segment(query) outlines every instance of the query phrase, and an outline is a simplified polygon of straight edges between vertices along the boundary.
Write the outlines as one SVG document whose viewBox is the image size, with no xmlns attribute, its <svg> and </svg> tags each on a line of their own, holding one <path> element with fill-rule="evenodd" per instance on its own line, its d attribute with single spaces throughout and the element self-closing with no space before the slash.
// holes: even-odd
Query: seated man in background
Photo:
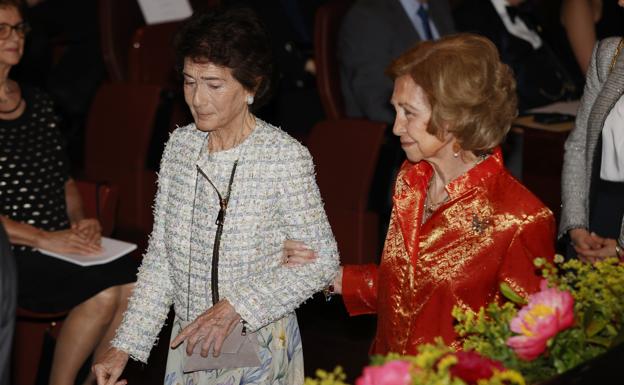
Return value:
<svg viewBox="0 0 624 385">
<path fill-rule="evenodd" d="M 15 267 L 15 262 L 10 248 L 10 244 L 3 226 L 0 223 L 0 342 L 0 376 L 0 385 L 10 385 L 10 361 L 15 317 L 17 293 L 16 289 L 17 283 L 16 279 L 17 275 Z"/>
<path fill-rule="evenodd" d="M 500 52 L 501 60 L 512 68 L 517 82 L 518 106 L 520 112 L 531 108 L 550 104 L 557 101 L 574 99 L 580 97 L 580 91 L 566 68 L 540 35 L 540 30 L 535 13 L 530 1 L 520 0 L 461 0 L 453 12 L 455 24 L 459 31 L 476 33 L 486 37 L 494 43 Z"/>
<path fill-rule="evenodd" d="M 387 66 L 399 55 L 418 42 L 424 40 L 435 40 L 440 37 L 455 32 L 448 0 L 360 0 L 355 2 L 344 18 L 338 41 L 338 57 L 340 65 L 341 84 L 347 117 L 362 117 L 370 120 L 390 123 L 394 121 L 394 111 L 389 102 L 393 87 L 392 81 L 384 73 Z"/>
</svg>

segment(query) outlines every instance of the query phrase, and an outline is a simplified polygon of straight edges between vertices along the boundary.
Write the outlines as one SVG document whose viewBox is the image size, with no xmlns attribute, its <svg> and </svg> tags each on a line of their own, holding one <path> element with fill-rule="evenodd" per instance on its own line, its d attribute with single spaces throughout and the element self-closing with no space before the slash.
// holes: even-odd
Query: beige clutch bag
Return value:
<svg viewBox="0 0 624 385">
<path fill-rule="evenodd" d="M 256 334 L 254 333 L 248 333 L 244 336 L 241 334 L 243 325 L 239 323 L 229 336 L 225 340 L 222 347 L 221 354 L 217 357 L 213 357 L 212 345 L 206 358 L 201 356 L 201 343 L 196 344 L 193 354 L 191 356 L 187 356 L 183 371 L 186 373 L 203 370 L 208 370 L 230 368 L 255 367 L 260 366 L 259 351 Z"/>
</svg>

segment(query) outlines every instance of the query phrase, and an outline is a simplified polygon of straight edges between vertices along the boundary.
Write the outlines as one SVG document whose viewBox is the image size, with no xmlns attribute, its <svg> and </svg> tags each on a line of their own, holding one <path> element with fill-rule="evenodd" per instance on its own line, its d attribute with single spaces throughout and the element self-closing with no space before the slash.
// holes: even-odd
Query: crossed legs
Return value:
<svg viewBox="0 0 624 385">
<path fill-rule="evenodd" d="M 63 325 L 56 343 L 49 385 L 74 385 L 78 371 L 90 354 L 94 353 L 95 360 L 107 350 L 126 309 L 128 300 L 134 284 L 127 284 L 108 288 L 95 295 L 71 310 Z M 90 374 L 85 384 L 94 384 L 94 377 Z"/>
</svg>

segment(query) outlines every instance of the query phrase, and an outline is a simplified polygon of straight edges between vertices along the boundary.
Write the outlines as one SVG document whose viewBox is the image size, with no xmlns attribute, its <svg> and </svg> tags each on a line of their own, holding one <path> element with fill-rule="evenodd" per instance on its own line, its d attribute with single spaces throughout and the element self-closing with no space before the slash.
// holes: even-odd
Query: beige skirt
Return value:
<svg viewBox="0 0 624 385">
<path fill-rule="evenodd" d="M 304 380 L 303 354 L 299 329 L 295 313 L 291 314 L 260 329 L 256 334 L 258 338 L 261 366 L 252 368 L 220 369 L 187 373 L 183 372 L 186 353 L 183 345 L 175 349 L 169 349 L 164 385 L 302 385 Z M 175 338 L 182 328 L 182 321 L 176 317 L 172 328 L 171 339 Z"/>
</svg>

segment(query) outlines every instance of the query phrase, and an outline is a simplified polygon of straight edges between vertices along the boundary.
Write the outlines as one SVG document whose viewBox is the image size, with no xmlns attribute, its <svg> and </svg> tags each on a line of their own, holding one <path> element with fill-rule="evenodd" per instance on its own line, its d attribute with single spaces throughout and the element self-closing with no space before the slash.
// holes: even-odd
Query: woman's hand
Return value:
<svg viewBox="0 0 624 385">
<path fill-rule="evenodd" d="M 41 237 L 38 239 L 36 247 L 50 251 L 61 253 L 86 255 L 90 254 L 94 254 L 101 251 L 101 245 L 89 241 L 82 233 L 77 230 L 71 229 L 67 230 L 49 232 L 43 232 Z"/>
<path fill-rule="evenodd" d="M 82 219 L 72 224 L 71 228 L 79 232 L 88 242 L 93 244 L 100 245 L 101 241 L 101 234 L 102 228 L 98 220 L 94 218 L 89 218 L 87 219 Z"/>
<path fill-rule="evenodd" d="M 318 254 L 313 250 L 308 247 L 304 242 L 293 240 L 285 240 L 283 246 L 283 264 L 290 267 L 312 263 L 318 258 Z"/>
<path fill-rule="evenodd" d="M 604 239 L 593 232 L 591 234 L 588 230 L 581 228 L 569 230 L 569 235 L 573 246 L 579 257 L 584 260 L 593 261 L 593 257 L 589 257 L 588 253 L 602 248 Z"/>
<path fill-rule="evenodd" d="M 221 350 L 224 340 L 232 331 L 241 318 L 232 305 L 226 300 L 222 300 L 202 314 L 190 324 L 181 331 L 171 343 L 171 348 L 176 349 L 182 342 L 187 341 L 186 350 L 187 355 L 191 356 L 197 343 L 201 343 L 201 356 L 207 357 L 209 352 L 210 346 L 213 345 L 213 356 L 216 357 L 220 355 Z"/>
<path fill-rule="evenodd" d="M 582 258 L 591 262 L 596 262 L 596 261 L 611 257 L 620 257 L 617 252 L 616 245 L 617 247 L 617 242 L 615 239 L 605 238 L 601 238 L 601 246 L 596 249 L 583 251 Z M 580 252 L 578 256 L 581 256 Z"/>
<path fill-rule="evenodd" d="M 109 350 L 105 352 L 102 358 L 92 366 L 92 372 L 95 374 L 98 385 L 123 385 L 127 384 L 126 379 L 118 380 L 122 373 L 127 363 L 129 357 L 126 352 L 111 347 Z"/>
</svg>

